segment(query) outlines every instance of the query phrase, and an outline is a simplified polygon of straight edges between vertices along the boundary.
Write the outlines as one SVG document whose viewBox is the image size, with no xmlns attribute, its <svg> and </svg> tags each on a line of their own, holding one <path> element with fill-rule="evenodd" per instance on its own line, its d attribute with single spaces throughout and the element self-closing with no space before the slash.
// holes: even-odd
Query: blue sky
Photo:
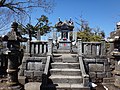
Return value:
<svg viewBox="0 0 120 90">
<path fill-rule="evenodd" d="M 59 17 L 64 21 L 65 20 L 69 20 L 70 16 L 74 22 L 77 21 L 75 18 L 79 18 L 82 14 L 82 18 L 88 21 L 90 26 L 90 27 L 94 28 L 95 27 L 100 27 L 105 33 L 107 38 L 109 36 L 110 32 L 114 30 L 116 23 L 116 22 L 120 21 L 120 0 L 55 0 L 56 5 L 55 6 L 53 12 L 54 13 L 48 14 L 42 11 L 37 12 L 37 14 L 34 13 L 33 17 L 32 17 L 33 19 L 36 18 L 40 17 L 41 14 L 43 14 L 47 15 L 50 21 L 53 25 L 57 22 Z"/>
</svg>

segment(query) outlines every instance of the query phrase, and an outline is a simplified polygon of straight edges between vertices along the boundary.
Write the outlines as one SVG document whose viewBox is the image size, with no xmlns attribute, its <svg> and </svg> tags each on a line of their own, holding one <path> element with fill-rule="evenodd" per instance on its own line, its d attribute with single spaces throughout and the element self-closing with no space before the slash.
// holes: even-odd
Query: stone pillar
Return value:
<svg viewBox="0 0 120 90">
<path fill-rule="evenodd" d="M 40 30 L 38 30 L 37 33 L 37 40 L 41 40 Z"/>
<path fill-rule="evenodd" d="M 48 55 L 52 55 L 53 47 L 53 39 L 49 38 L 48 43 Z"/>
<path fill-rule="evenodd" d="M 78 55 L 80 55 L 81 57 L 82 53 L 82 39 L 78 39 Z"/>
<path fill-rule="evenodd" d="M 8 77 L 7 84 L 10 89 L 11 90 L 22 90 L 23 89 L 19 83 L 18 80 L 18 65 L 19 65 L 18 61 L 18 57 L 20 53 L 18 50 L 13 50 L 15 51 L 11 50 L 12 51 L 8 52 L 8 64 L 7 75 Z"/>
<path fill-rule="evenodd" d="M 46 42 L 44 45 L 44 53 L 46 53 L 47 52 L 46 47 Z"/>
<path fill-rule="evenodd" d="M 36 54 L 38 54 L 38 44 L 37 42 L 35 48 Z"/>
<path fill-rule="evenodd" d="M 57 32 L 55 31 L 53 31 L 53 40 L 56 41 L 57 39 Z"/>
<path fill-rule="evenodd" d="M 114 49 L 114 43 L 112 42 L 110 42 L 110 50 L 108 51 L 112 52 Z"/>
<path fill-rule="evenodd" d="M 14 84 L 18 83 L 18 74 L 17 76 L 18 70 L 18 58 L 19 52 L 17 51 L 12 51 L 8 53 L 8 58 L 9 56 L 8 61 L 8 67 L 7 71 L 8 75 L 8 83 L 10 83 Z"/>
<path fill-rule="evenodd" d="M 62 38 L 62 32 L 60 32 L 60 41 Z"/>
<path fill-rule="evenodd" d="M 77 38 L 77 32 L 74 32 L 74 39 L 76 42 Z"/>
<path fill-rule="evenodd" d="M 68 41 L 70 41 L 70 32 L 66 32 L 68 33 Z"/>
<path fill-rule="evenodd" d="M 83 75 L 83 85 L 85 86 L 89 86 L 89 75 L 85 75 L 84 77 Z"/>
<path fill-rule="evenodd" d="M 31 52 L 29 51 L 30 47 L 30 40 L 28 40 L 27 43 L 26 53 L 27 53 Z"/>
<path fill-rule="evenodd" d="M 30 43 L 30 49 L 31 47 L 30 53 L 30 57 L 33 53 L 34 55 L 34 43 Z"/>
<path fill-rule="evenodd" d="M 106 55 L 106 47 L 105 40 L 103 38 L 101 41 L 101 55 Z"/>
</svg>

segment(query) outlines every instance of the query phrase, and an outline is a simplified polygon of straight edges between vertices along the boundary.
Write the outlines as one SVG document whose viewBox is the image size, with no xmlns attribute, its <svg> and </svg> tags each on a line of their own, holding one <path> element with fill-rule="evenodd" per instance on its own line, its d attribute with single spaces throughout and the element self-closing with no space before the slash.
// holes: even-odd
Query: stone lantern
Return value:
<svg viewBox="0 0 120 90">
<path fill-rule="evenodd" d="M 114 58 L 115 66 L 115 70 L 114 68 L 113 74 L 115 78 L 115 80 L 114 85 L 118 87 L 119 89 L 120 87 L 120 22 L 118 22 L 116 26 L 117 28 L 117 30 L 113 33 L 112 34 L 110 41 L 111 45 L 110 43 L 111 48 L 110 52 L 111 50 L 111 54 Z"/>
<path fill-rule="evenodd" d="M 28 39 L 22 38 L 22 37 L 18 31 L 17 29 L 18 25 L 18 23 L 14 22 L 13 22 L 11 26 L 11 30 L 12 31 L 8 32 L 8 34 L 4 36 L 3 40 L 7 42 L 7 48 L 8 48 L 5 54 L 8 56 L 8 62 L 7 77 L 8 79 L 6 84 L 6 86 L 7 84 L 6 89 L 8 86 L 9 90 L 21 90 L 23 89 L 19 83 L 18 80 L 18 69 L 19 63 L 20 49 L 20 42 L 25 41 Z"/>
</svg>

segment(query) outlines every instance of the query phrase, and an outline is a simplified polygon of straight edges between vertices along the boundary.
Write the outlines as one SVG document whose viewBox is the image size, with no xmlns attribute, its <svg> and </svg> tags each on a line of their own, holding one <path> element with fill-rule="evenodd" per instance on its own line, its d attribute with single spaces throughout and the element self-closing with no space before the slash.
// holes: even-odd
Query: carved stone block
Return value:
<svg viewBox="0 0 120 90">
<path fill-rule="evenodd" d="M 96 78 L 96 73 L 94 72 L 89 72 L 90 77 L 92 78 Z"/>
<path fill-rule="evenodd" d="M 105 78 L 106 76 L 105 72 L 97 72 L 97 78 Z"/>
<path fill-rule="evenodd" d="M 116 62 L 115 63 L 115 69 L 116 71 L 120 71 L 120 61 Z"/>
<path fill-rule="evenodd" d="M 35 66 L 34 62 L 28 62 L 27 65 L 27 70 L 35 70 Z"/>
<path fill-rule="evenodd" d="M 36 76 L 41 77 L 43 73 L 43 71 L 34 71 L 34 76 Z"/>
<path fill-rule="evenodd" d="M 115 84 L 114 82 L 115 86 L 116 86 L 120 87 L 120 76 L 115 75 Z"/>
<path fill-rule="evenodd" d="M 92 72 L 99 72 L 102 71 L 100 72 L 104 71 L 104 65 L 102 64 L 89 64 L 89 71 Z"/>
<path fill-rule="evenodd" d="M 42 71 L 43 70 L 42 63 L 43 62 L 35 62 L 35 70 L 39 70 Z"/>
<path fill-rule="evenodd" d="M 24 76 L 31 77 L 35 76 L 34 75 L 33 71 L 29 70 L 25 70 L 24 72 Z"/>
</svg>

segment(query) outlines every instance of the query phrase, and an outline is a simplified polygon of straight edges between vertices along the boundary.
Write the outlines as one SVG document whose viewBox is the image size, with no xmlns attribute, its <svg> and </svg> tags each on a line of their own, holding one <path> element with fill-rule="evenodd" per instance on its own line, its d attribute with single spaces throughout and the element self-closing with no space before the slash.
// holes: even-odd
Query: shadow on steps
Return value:
<svg viewBox="0 0 120 90">
<path fill-rule="evenodd" d="M 56 87 L 57 86 L 59 85 L 53 83 L 51 79 L 48 79 L 48 85 L 45 86 L 42 84 L 41 83 L 40 90 L 57 90 Z"/>
</svg>

